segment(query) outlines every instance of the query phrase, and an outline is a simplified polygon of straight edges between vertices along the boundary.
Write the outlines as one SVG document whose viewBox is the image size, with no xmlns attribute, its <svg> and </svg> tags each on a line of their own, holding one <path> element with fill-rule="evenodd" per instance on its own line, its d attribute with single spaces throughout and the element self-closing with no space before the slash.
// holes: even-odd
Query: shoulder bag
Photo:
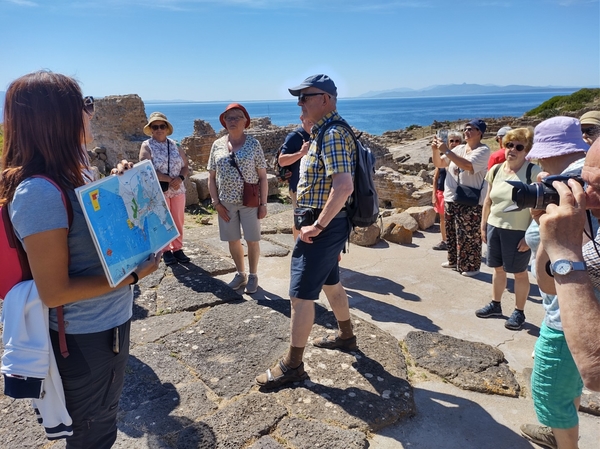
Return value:
<svg viewBox="0 0 600 449">
<path fill-rule="evenodd" d="M 247 207 L 259 207 L 260 203 L 259 189 L 260 183 L 252 184 L 246 182 L 242 173 L 238 165 L 233 152 L 230 152 L 230 157 L 231 165 L 235 167 L 240 175 L 243 181 L 243 205 Z"/>
<path fill-rule="evenodd" d="M 459 169 L 457 185 L 456 190 L 454 197 L 454 203 L 469 206 L 475 206 L 479 204 L 481 191 L 485 182 L 485 179 L 484 181 L 479 189 L 460 184 L 460 169 Z"/>
</svg>

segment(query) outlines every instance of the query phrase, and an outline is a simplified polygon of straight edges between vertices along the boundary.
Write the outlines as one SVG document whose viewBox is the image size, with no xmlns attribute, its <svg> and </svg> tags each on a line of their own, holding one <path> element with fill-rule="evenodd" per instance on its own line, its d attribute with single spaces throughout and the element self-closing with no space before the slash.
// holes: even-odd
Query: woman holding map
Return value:
<svg viewBox="0 0 600 449">
<path fill-rule="evenodd" d="M 188 174 L 188 160 L 183 150 L 179 148 L 175 141 L 166 137 L 173 133 L 173 127 L 165 115 L 159 112 L 152 112 L 143 130 L 145 134 L 152 137 L 142 143 L 139 156 L 140 161 L 148 159 L 152 161 L 164 194 L 166 202 L 179 233 L 179 237 L 172 241 L 163 254 L 163 259 L 166 265 L 171 265 L 177 263 L 186 263 L 190 261 L 183 251 L 183 229 L 186 192 L 184 181 Z"/>
<path fill-rule="evenodd" d="M 91 141 L 90 120 L 94 111 L 93 98 L 83 98 L 78 83 L 71 78 L 47 71 L 39 71 L 24 76 L 12 82 L 6 93 L 4 112 L 4 148 L 0 181 L 0 206 L 7 207 L 16 234 L 25 249 L 34 281 L 27 299 L 40 300 L 48 308 L 50 340 L 63 387 L 66 409 L 72 421 L 72 426 L 65 425 L 59 438 L 67 436 L 67 448 L 110 448 L 117 436 L 116 419 L 129 351 L 129 339 L 133 300 L 132 285 L 158 268 L 160 257 L 152 256 L 113 289 L 109 285 L 73 188 L 85 185 L 84 173 L 89 167 L 85 143 Z"/>
<path fill-rule="evenodd" d="M 261 236 L 260 221 L 267 213 L 267 201 L 268 189 L 265 157 L 261 145 L 254 137 L 245 134 L 245 130 L 251 124 L 248 112 L 241 104 L 231 103 L 219 117 L 221 123 L 229 133 L 213 142 L 207 167 L 209 171 L 209 190 L 213 206 L 218 214 L 220 240 L 228 242 L 230 253 L 236 266 L 237 272 L 229 287 L 236 290 L 246 287 L 246 293 L 255 293 L 258 288 L 257 270 L 260 253 L 260 240 Z M 247 185 L 252 185 L 257 187 L 256 206 L 245 206 L 244 191 Z M 248 250 L 249 275 L 245 274 L 244 251 L 241 241 L 240 225 L 243 230 Z"/>
</svg>

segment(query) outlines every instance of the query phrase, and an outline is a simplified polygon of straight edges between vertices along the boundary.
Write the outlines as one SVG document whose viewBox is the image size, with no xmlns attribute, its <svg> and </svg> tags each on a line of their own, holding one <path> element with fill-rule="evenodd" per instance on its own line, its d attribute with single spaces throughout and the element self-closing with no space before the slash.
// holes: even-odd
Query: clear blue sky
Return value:
<svg viewBox="0 0 600 449">
<path fill-rule="evenodd" d="M 467 83 L 506 85 L 510 84 L 576 86 L 598 86 L 600 82 L 600 9 L 598 0 L 278 0 L 0 0 L 0 41 L 2 45 L 0 69 L 0 92 L 20 75 L 43 68 L 74 76 L 80 81 L 85 94 L 99 96 L 136 93 L 144 99 L 180 99 L 200 101 L 290 99 L 287 89 L 313 73 L 327 73 L 335 80 L 341 96 L 357 96 L 369 91 L 407 87 L 416 89 L 438 84 Z"/>
</svg>

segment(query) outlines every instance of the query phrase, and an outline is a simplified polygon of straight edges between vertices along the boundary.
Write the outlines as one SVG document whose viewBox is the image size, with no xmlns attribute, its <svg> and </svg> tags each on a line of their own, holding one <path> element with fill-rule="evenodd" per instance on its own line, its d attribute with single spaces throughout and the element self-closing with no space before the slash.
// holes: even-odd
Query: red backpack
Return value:
<svg viewBox="0 0 600 449">
<path fill-rule="evenodd" d="M 1 221 L 0 224 L 0 271 L 2 275 L 0 278 L 0 299 L 3 300 L 11 289 L 17 284 L 23 281 L 33 279 L 26 252 L 15 234 L 8 210 L 8 203 L 0 208 Z M 67 211 L 69 229 L 73 220 L 73 215 L 72 206 L 65 191 L 58 184 L 48 177 L 41 175 L 35 175 L 32 177 L 42 178 L 53 184 L 61 192 L 63 203 Z"/>
</svg>

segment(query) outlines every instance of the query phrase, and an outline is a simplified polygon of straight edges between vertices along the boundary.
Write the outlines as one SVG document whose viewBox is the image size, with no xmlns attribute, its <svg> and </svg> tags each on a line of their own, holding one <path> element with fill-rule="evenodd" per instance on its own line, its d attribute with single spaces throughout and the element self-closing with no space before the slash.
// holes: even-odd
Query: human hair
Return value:
<svg viewBox="0 0 600 449">
<path fill-rule="evenodd" d="M 533 143 L 534 129 L 531 127 L 523 127 L 509 130 L 503 138 L 503 147 L 506 147 L 506 143 L 514 141 L 522 142 L 525 146 L 525 152 L 527 153 L 532 149 Z"/>
<path fill-rule="evenodd" d="M 455 137 L 459 138 L 461 143 L 463 142 L 463 136 L 461 132 L 457 131 L 452 131 L 448 132 L 448 139 L 452 138 L 450 137 Z"/>
<path fill-rule="evenodd" d="M 81 90 L 77 82 L 70 77 L 49 71 L 38 71 L 23 76 L 13 81 L 6 91 L 4 113 L 4 140 L 2 162 L 2 174 L 0 178 L 0 206 L 11 201 L 17 186 L 25 179 L 34 175 L 42 174 L 52 179 L 64 189 L 71 189 L 84 184 L 82 169 L 88 167 L 88 157 L 82 142 L 85 141 L 83 115 L 83 100 Z"/>
</svg>

